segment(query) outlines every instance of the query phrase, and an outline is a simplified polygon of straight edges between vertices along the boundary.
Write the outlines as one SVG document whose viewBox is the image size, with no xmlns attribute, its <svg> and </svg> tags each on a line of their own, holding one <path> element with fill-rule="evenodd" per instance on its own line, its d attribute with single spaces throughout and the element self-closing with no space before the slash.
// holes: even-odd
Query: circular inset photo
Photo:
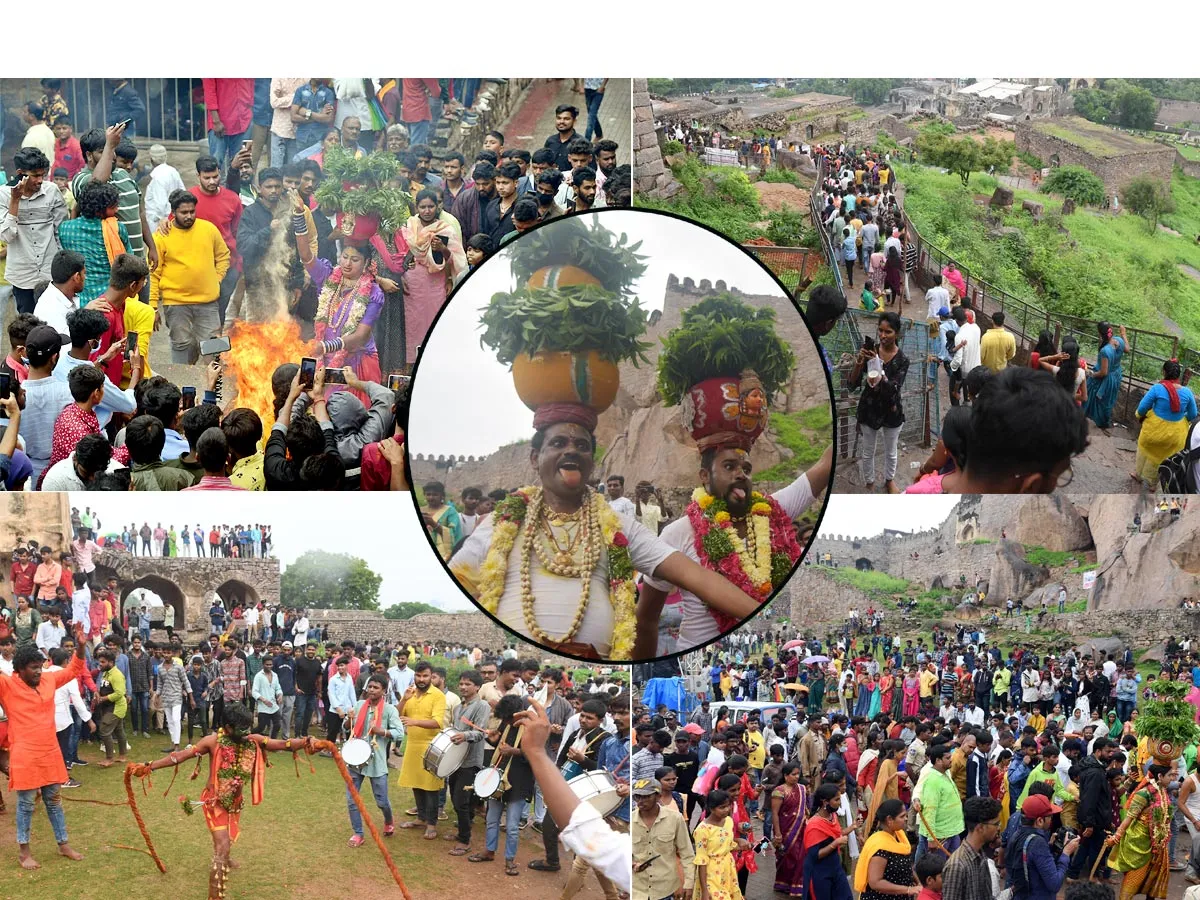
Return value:
<svg viewBox="0 0 1200 900">
<path fill-rule="evenodd" d="M 428 335 L 412 383 L 407 442 L 414 494 L 431 543 L 463 590 L 506 629 L 553 652 L 584 659 L 647 660 L 691 650 L 718 638 L 761 609 L 790 575 L 819 519 L 832 467 L 833 429 L 831 391 L 820 348 L 786 289 L 752 256 L 716 232 L 674 215 L 638 210 L 612 210 L 556 218 L 526 232 L 477 267 L 452 296 Z"/>
</svg>

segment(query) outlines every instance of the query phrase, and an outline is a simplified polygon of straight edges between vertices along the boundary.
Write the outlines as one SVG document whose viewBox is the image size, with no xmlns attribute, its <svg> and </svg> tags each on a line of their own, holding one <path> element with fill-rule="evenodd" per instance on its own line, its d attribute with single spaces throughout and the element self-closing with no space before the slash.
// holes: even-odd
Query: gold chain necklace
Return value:
<svg viewBox="0 0 1200 900">
<path fill-rule="evenodd" d="M 554 560 L 547 560 L 538 541 L 538 526 L 543 517 L 544 493 L 540 488 L 531 499 L 523 528 L 520 573 L 522 610 L 526 626 L 531 637 L 543 643 L 570 642 L 581 625 L 589 602 L 592 576 L 600 561 L 604 543 L 600 520 L 594 509 L 597 496 L 589 490 L 580 511 L 581 525 L 577 537 L 582 538 L 582 561 L 576 565 L 572 558 L 570 566 L 558 566 Z M 537 624 L 535 612 L 535 599 L 532 587 L 532 559 L 536 553 L 545 571 L 555 575 L 582 579 L 580 601 L 571 625 L 563 635 L 555 639 Z"/>
</svg>

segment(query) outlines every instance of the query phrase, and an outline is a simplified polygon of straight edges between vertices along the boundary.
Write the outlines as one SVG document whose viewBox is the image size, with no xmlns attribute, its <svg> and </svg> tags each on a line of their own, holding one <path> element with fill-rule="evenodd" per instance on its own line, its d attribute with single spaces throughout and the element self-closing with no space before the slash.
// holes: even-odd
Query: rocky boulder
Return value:
<svg viewBox="0 0 1200 900">
<path fill-rule="evenodd" d="M 1127 643 L 1125 639 L 1117 637 L 1095 637 L 1088 640 L 1076 647 L 1076 651 L 1079 656 L 1090 655 L 1095 659 L 1105 659 L 1110 652 L 1115 657 L 1122 652 Z"/>
<path fill-rule="evenodd" d="M 1133 609 L 1147 605 L 1147 598 L 1155 598 L 1155 605 L 1177 605 L 1181 599 L 1200 596 L 1200 506 L 1192 504 L 1175 519 L 1155 515 L 1152 502 L 1133 495 L 1104 495 L 1093 498 L 1089 512 L 1089 521 L 1095 542 L 1099 573 L 1092 594 L 1092 609 Z M 1134 513 L 1141 514 L 1143 531 L 1130 532 Z"/>
<path fill-rule="evenodd" d="M 1092 535 L 1087 522 L 1079 513 L 1069 499 L 1060 494 L 1023 497 L 1023 502 L 1017 510 L 1016 525 L 1008 531 L 1015 540 L 1026 545 L 1038 546 L 1053 551 L 1087 550 L 1092 546 Z"/>
<path fill-rule="evenodd" d="M 987 596 L 988 605 L 1003 605 L 1007 598 L 1026 597 L 1036 588 L 1046 584 L 1050 577 L 1050 572 L 1046 567 L 1032 565 L 1025 560 L 1023 545 L 1014 541 L 1005 540 L 999 543 L 995 552 L 995 557 L 989 581 L 991 588 Z"/>
</svg>

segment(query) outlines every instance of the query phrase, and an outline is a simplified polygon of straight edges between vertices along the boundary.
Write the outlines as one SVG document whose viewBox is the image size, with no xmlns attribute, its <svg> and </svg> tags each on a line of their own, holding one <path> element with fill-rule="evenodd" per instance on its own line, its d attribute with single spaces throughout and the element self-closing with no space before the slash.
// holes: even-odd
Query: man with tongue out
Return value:
<svg viewBox="0 0 1200 900">
<path fill-rule="evenodd" d="M 723 578 L 659 539 L 630 516 L 609 510 L 606 502 L 589 488 L 594 466 L 596 411 L 576 403 L 548 403 L 536 410 L 530 460 L 542 486 L 520 490 L 516 507 L 506 501 L 478 526 L 449 564 L 459 581 L 507 626 L 557 651 L 593 658 L 617 658 L 633 620 L 610 598 L 610 550 L 601 531 L 606 515 L 615 515 L 620 527 L 612 548 L 626 548 L 634 572 L 654 576 L 661 583 L 675 585 L 726 615 L 740 619 L 755 611 L 759 603 Z M 520 523 L 499 574 L 493 565 L 483 566 L 491 551 L 505 546 L 515 510 Z M 590 586 L 584 591 L 584 573 L 590 570 Z M 627 658 L 633 646 L 628 644 L 619 658 Z M 489 591 L 500 595 L 489 606 Z"/>
</svg>

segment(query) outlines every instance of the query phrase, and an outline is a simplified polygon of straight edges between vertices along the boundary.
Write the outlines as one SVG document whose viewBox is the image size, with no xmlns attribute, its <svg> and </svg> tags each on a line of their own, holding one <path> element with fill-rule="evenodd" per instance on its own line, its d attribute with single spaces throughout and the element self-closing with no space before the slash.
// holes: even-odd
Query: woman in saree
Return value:
<svg viewBox="0 0 1200 900">
<path fill-rule="evenodd" d="M 1168 795 L 1168 788 L 1175 778 L 1175 768 L 1153 763 L 1149 769 L 1148 775 L 1127 800 L 1123 820 L 1113 835 L 1106 840 L 1106 845 L 1113 848 L 1109 856 L 1109 865 L 1124 874 L 1121 884 L 1120 900 L 1129 900 L 1140 895 L 1156 900 L 1164 900 L 1169 895 L 1171 823 L 1174 807 Z"/>
<path fill-rule="evenodd" d="M 737 881 L 742 897 L 746 896 L 749 876 L 757 871 L 756 853 L 750 848 L 755 842 L 753 831 L 753 823 L 745 805 L 747 797 L 745 790 L 748 783 L 745 772 L 741 774 L 732 771 L 719 777 L 716 783 L 717 790 L 726 792 L 733 802 L 731 813 L 735 837 L 747 843 L 747 848 L 739 848 L 733 852 Z M 730 763 L 745 762 L 745 757 L 730 757 Z"/>
<path fill-rule="evenodd" d="M 375 280 L 371 247 L 344 243 L 337 265 L 316 255 L 316 235 L 311 213 L 297 195 L 293 196 L 293 227 L 299 257 L 318 291 L 318 305 L 314 324 L 316 340 L 313 353 L 323 367 L 333 369 L 350 366 L 360 381 L 380 383 L 384 380 L 372 331 L 384 305 L 383 292 Z"/>
<path fill-rule="evenodd" d="M 694 865 L 697 900 L 742 900 L 743 894 L 739 888 L 733 851 L 743 852 L 749 849 L 749 842 L 735 835 L 732 818 L 733 800 L 724 790 L 715 789 L 707 795 L 705 802 L 706 816 L 693 833 L 695 848 Z"/>
<path fill-rule="evenodd" d="M 808 900 L 852 900 L 853 895 L 840 858 L 841 851 L 848 843 L 849 837 L 843 833 L 836 816 L 841 792 L 836 784 L 823 784 L 814 792 L 814 810 L 804 827 L 803 836 L 802 896 Z M 778 874 L 776 890 L 780 890 Z"/>
<path fill-rule="evenodd" d="M 868 809 L 872 804 L 873 789 L 878 771 L 880 752 L 880 733 L 873 729 L 867 732 L 865 747 L 860 755 L 857 768 L 854 774 L 862 795 L 861 799 Z"/>
<path fill-rule="evenodd" d="M 1000 819 L 1000 830 L 1002 835 L 1007 826 L 1010 816 L 1010 792 L 1007 771 L 1013 755 L 1012 751 L 1008 749 L 1000 750 L 995 762 L 989 769 L 989 792 L 993 798 L 999 800 L 1001 804 Z"/>
<path fill-rule="evenodd" d="M 825 675 L 823 670 L 817 665 L 809 682 L 808 711 L 809 715 L 820 715 L 824 709 Z"/>
<path fill-rule="evenodd" d="M 920 680 L 915 667 L 910 667 L 903 681 L 903 689 L 902 712 L 903 716 L 917 716 L 919 712 L 920 688 Z"/>
<path fill-rule="evenodd" d="M 1127 349 L 1125 326 L 1119 326 L 1119 336 L 1114 337 L 1112 326 L 1106 322 L 1101 322 L 1097 325 L 1100 345 L 1096 368 L 1089 376 L 1087 384 L 1087 401 L 1084 408 L 1086 416 L 1102 429 L 1108 429 L 1112 424 L 1112 415 L 1118 395 L 1123 374 L 1121 362 Z"/>
<path fill-rule="evenodd" d="M 410 217 L 401 232 L 411 259 L 404 268 L 406 362 L 410 364 L 414 361 L 430 327 L 446 300 L 449 287 L 458 273 L 465 270 L 467 266 L 459 225 L 451 214 L 439 211 L 437 193 L 426 188 L 415 195 L 416 215 Z"/>
<path fill-rule="evenodd" d="M 804 853 L 803 837 L 807 807 L 807 791 L 800 782 L 801 768 L 798 762 L 793 761 L 784 764 L 782 771 L 783 781 L 771 794 L 772 821 L 775 833 L 771 840 L 776 852 L 775 891 L 793 897 L 806 897 L 803 888 Z"/>
<path fill-rule="evenodd" d="M 1142 423 L 1138 438 L 1135 471 L 1131 477 L 1152 489 L 1158 483 L 1158 468 L 1163 460 L 1183 449 L 1187 439 L 1190 421 L 1198 415 L 1196 398 L 1192 390 L 1180 384 L 1182 371 L 1178 360 L 1166 360 L 1162 368 L 1163 378 L 1148 390 L 1137 407 L 1137 417 Z"/>
<path fill-rule="evenodd" d="M 897 757 L 904 749 L 904 745 L 898 741 L 886 740 L 880 745 L 877 766 L 877 771 L 871 791 L 864 832 L 869 834 L 877 817 L 880 806 L 886 801 L 899 799 L 900 770 L 898 766 Z"/>
<path fill-rule="evenodd" d="M 878 682 L 880 697 L 880 711 L 888 713 L 890 716 L 893 712 L 893 705 L 895 690 L 895 679 L 892 674 L 890 666 L 885 666 Z"/>
<path fill-rule="evenodd" d="M 867 718 L 872 720 L 880 714 L 881 710 L 881 692 L 880 679 L 875 676 L 871 676 L 868 683 L 869 691 L 869 697 L 867 711 Z"/>
<path fill-rule="evenodd" d="M 870 706 L 871 698 L 871 679 L 865 669 L 860 664 L 855 679 L 855 685 L 858 693 L 853 715 L 866 717 Z"/>
</svg>

